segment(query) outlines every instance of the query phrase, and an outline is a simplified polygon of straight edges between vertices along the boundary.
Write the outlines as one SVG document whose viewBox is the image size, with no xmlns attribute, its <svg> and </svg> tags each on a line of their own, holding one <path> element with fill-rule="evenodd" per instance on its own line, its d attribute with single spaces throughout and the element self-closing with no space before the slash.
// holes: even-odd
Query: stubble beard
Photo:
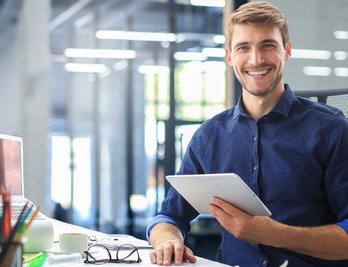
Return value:
<svg viewBox="0 0 348 267">
<path fill-rule="evenodd" d="M 283 77 L 282 73 L 279 73 L 271 83 L 268 87 L 262 90 L 259 90 L 248 87 L 246 82 L 242 79 L 237 77 L 242 86 L 242 88 L 246 90 L 249 94 L 260 97 L 265 96 L 274 91 L 275 89 L 279 84 L 283 78 Z"/>
</svg>

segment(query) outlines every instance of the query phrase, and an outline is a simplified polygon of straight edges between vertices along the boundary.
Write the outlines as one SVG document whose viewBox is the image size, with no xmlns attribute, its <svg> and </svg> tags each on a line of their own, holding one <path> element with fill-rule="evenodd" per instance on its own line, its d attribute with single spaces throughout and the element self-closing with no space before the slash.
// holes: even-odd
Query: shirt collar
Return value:
<svg viewBox="0 0 348 267">
<path fill-rule="evenodd" d="M 242 95 L 239 99 L 237 104 L 234 109 L 233 114 L 233 119 L 235 119 L 239 116 L 245 113 L 244 108 L 242 102 Z"/>
<path fill-rule="evenodd" d="M 291 107 L 294 101 L 295 96 L 294 95 L 288 84 L 285 84 L 285 91 L 283 95 L 277 104 L 271 112 L 272 113 L 277 113 L 281 115 L 286 116 L 289 114 L 290 110 Z"/>
<path fill-rule="evenodd" d="M 277 113 L 286 117 L 289 113 L 295 97 L 293 93 L 288 84 L 285 84 L 285 91 L 283 95 L 277 104 L 270 113 Z M 236 106 L 235 107 L 233 114 L 233 119 L 237 118 L 240 115 L 245 115 L 246 113 L 245 109 L 243 105 L 242 95 L 241 95 Z"/>
</svg>

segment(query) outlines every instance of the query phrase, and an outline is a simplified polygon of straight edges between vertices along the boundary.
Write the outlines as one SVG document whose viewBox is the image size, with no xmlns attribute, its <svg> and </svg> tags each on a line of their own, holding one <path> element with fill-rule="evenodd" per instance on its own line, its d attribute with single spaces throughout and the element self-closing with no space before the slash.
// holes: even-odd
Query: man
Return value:
<svg viewBox="0 0 348 267">
<path fill-rule="evenodd" d="M 279 9 L 267 2 L 251 2 L 242 6 L 232 14 L 226 32 L 228 41 L 227 58 L 242 86 L 242 95 L 236 107 L 217 115 L 203 124 L 194 135 L 188 147 L 179 171 L 180 174 L 199 173 L 218 173 L 233 172 L 238 174 L 260 198 L 272 212 L 272 217 L 252 216 L 215 197 L 208 209 L 222 226 L 222 242 L 217 257 L 218 261 L 231 265 L 248 266 L 280 266 L 286 259 L 290 266 L 300 267 L 315 266 L 348 266 L 348 122 L 340 111 L 331 107 L 315 103 L 303 98 L 295 97 L 289 86 L 283 82 L 284 65 L 291 55 L 287 20 Z M 180 264 L 185 261 L 193 263 L 197 260 L 191 250 L 183 244 L 184 234 L 189 230 L 189 222 L 199 214 L 171 187 L 162 205 L 161 210 L 148 227 L 149 240 L 154 247 L 151 257 L 151 262 L 160 265 Z"/>
</svg>

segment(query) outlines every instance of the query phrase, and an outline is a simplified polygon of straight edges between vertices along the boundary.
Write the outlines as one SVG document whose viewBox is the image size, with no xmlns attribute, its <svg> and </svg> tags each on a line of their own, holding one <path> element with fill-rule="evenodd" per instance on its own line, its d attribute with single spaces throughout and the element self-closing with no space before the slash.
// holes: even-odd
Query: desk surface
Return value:
<svg viewBox="0 0 348 267">
<path fill-rule="evenodd" d="M 54 228 L 54 240 L 57 241 L 59 240 L 59 235 L 63 233 L 74 232 L 85 233 L 89 235 L 93 235 L 99 238 L 110 237 L 110 235 L 96 231 L 91 230 L 78 226 L 70 224 L 65 223 L 57 220 L 52 220 Z M 195 266 L 199 267 L 208 266 L 228 266 L 223 264 L 206 259 L 197 256 L 197 262 L 194 264 L 187 263 L 183 263 L 182 266 Z M 142 260 L 142 262 L 138 264 L 132 264 L 133 267 L 141 266 L 139 267 L 148 266 L 158 266 L 151 264 L 150 260 L 149 255 L 152 250 L 150 249 L 139 249 L 140 256 Z M 74 267 L 91 266 L 91 264 L 87 264 L 81 263 L 78 264 L 64 264 L 64 266 Z M 130 264 L 109 263 L 101 266 L 126 266 L 130 267 Z M 129 236 L 130 239 L 134 237 Z M 124 235 L 121 236 L 124 237 Z M 61 265 L 56 265 L 59 266 Z"/>
</svg>

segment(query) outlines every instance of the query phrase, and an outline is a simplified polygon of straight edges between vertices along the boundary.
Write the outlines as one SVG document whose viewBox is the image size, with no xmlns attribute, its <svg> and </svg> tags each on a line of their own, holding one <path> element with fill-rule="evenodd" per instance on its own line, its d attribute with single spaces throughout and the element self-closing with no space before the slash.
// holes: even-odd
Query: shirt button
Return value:
<svg viewBox="0 0 348 267">
<path fill-rule="evenodd" d="M 255 143 L 257 141 L 257 137 L 254 137 L 253 140 Z"/>
<path fill-rule="evenodd" d="M 264 265 L 268 264 L 267 263 L 267 261 L 265 260 L 261 263 Z"/>
<path fill-rule="evenodd" d="M 257 166 L 255 166 L 257 165 L 253 166 L 253 170 L 256 171 L 257 170 Z"/>
</svg>

